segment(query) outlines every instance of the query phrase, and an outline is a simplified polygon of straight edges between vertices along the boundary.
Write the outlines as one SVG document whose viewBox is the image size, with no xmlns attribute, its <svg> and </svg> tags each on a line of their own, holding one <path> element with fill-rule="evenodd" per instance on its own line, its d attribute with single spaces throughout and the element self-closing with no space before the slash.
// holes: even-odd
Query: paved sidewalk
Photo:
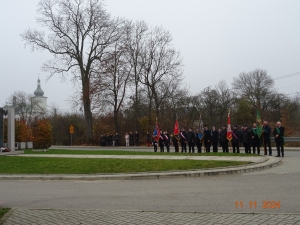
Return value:
<svg viewBox="0 0 300 225">
<path fill-rule="evenodd" d="M 36 225 L 40 224 L 47 225 L 77 225 L 75 224 L 88 225 L 99 224 L 104 225 L 108 224 L 115 225 L 120 224 L 141 225 L 139 224 L 148 225 L 161 225 L 180 224 L 196 225 L 203 224 L 207 225 L 211 224 L 228 225 L 233 225 L 248 224 L 255 225 L 268 224 L 273 225 L 277 224 L 284 225 L 292 225 L 290 224 L 300 225 L 300 214 L 274 214 L 268 214 L 246 213 L 244 214 L 240 213 L 236 214 L 230 213 L 202 213 L 198 212 L 194 213 L 183 213 L 161 212 L 124 211 L 111 211 L 89 210 L 54 210 L 48 209 L 42 210 L 17 208 L 11 210 L 4 219 L 4 225 L 22 225 L 27 224 Z"/>
</svg>

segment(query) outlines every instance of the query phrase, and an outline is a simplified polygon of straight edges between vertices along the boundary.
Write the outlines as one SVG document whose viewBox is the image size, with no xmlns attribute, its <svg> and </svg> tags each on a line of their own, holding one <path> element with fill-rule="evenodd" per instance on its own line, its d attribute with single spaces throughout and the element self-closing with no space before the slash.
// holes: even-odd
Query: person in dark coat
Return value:
<svg viewBox="0 0 300 225">
<path fill-rule="evenodd" d="M 237 126 L 235 124 L 232 131 L 232 141 L 233 153 L 240 153 L 239 144 L 240 142 L 240 138 L 241 134 L 239 130 L 237 130 Z"/>
<path fill-rule="evenodd" d="M 152 144 L 154 148 L 154 152 L 158 152 L 157 151 L 158 144 L 154 136 L 152 136 Z"/>
<path fill-rule="evenodd" d="M 257 153 L 260 154 L 260 137 L 258 135 L 257 130 L 257 126 L 255 122 L 253 125 L 253 128 L 251 130 L 251 142 L 253 153 L 254 154 L 256 154 L 256 150 L 257 148 Z"/>
<path fill-rule="evenodd" d="M 277 156 L 275 157 L 280 157 L 280 151 L 283 158 L 284 156 L 284 136 L 285 128 L 281 126 L 281 122 L 278 121 L 276 124 L 276 128 L 275 126 L 273 133 L 275 140 L 277 151 Z"/>
<path fill-rule="evenodd" d="M 181 150 L 182 148 L 181 152 L 183 153 L 184 151 L 185 153 L 187 152 L 186 147 L 187 138 L 187 134 L 183 128 L 180 133 L 180 138 Z"/>
<path fill-rule="evenodd" d="M 167 152 L 170 152 L 170 136 L 166 130 L 164 133 L 164 145 L 166 146 Z"/>
<path fill-rule="evenodd" d="M 108 146 L 112 146 L 113 144 L 113 140 L 112 139 L 113 135 L 111 134 L 109 135 L 108 136 Z"/>
<path fill-rule="evenodd" d="M 202 142 L 203 138 L 200 139 L 198 135 L 199 134 L 199 130 L 197 129 L 196 128 L 195 137 L 195 142 L 197 149 L 198 153 L 201 153 L 202 147 Z"/>
<path fill-rule="evenodd" d="M 146 136 L 147 146 L 150 147 L 151 141 L 151 137 L 149 133 L 147 132 Z"/>
<path fill-rule="evenodd" d="M 222 151 L 225 152 L 229 152 L 228 146 L 228 142 L 227 135 L 226 125 L 224 125 L 223 124 L 222 129 L 220 133 L 220 142 L 222 147 Z"/>
<path fill-rule="evenodd" d="M 130 132 L 129 137 L 129 145 L 132 146 L 134 145 L 134 136 L 132 132 Z"/>
<path fill-rule="evenodd" d="M 158 142 L 159 142 L 160 152 L 164 152 L 164 135 L 162 131 L 160 131 L 160 136 Z"/>
<path fill-rule="evenodd" d="M 194 153 L 195 139 L 195 135 L 191 127 L 190 129 L 189 127 L 189 131 L 187 135 L 187 139 L 189 148 L 189 153 L 192 153 L 190 152 Z"/>
<path fill-rule="evenodd" d="M 135 135 L 134 135 L 136 146 L 139 146 L 139 133 L 136 131 Z"/>
<path fill-rule="evenodd" d="M 211 131 L 209 130 L 207 125 L 204 125 L 204 130 L 203 134 L 204 132 L 204 138 L 203 136 L 204 142 L 204 147 L 205 145 L 206 152 L 210 152 L 211 142 Z"/>
<path fill-rule="evenodd" d="M 271 133 L 271 129 L 268 125 L 268 123 L 269 122 L 265 121 L 264 120 L 262 130 L 263 134 L 262 132 L 263 143 L 264 151 L 264 155 L 267 155 L 267 146 L 269 151 L 269 156 L 272 156 L 272 150 L 270 138 Z"/>
<path fill-rule="evenodd" d="M 118 133 L 116 133 L 115 136 L 115 146 L 118 147 L 119 147 L 119 138 L 120 138 Z"/>
<path fill-rule="evenodd" d="M 216 126 L 212 126 L 211 137 L 211 141 L 213 148 L 213 152 L 218 152 L 218 147 L 219 137 L 219 133 L 216 129 Z"/>
<path fill-rule="evenodd" d="M 245 153 L 247 154 L 251 154 L 250 145 L 250 139 L 251 135 L 249 130 L 246 124 L 245 126 L 244 124 L 243 129 L 243 130 L 241 134 L 241 140 L 245 149 Z"/>
<path fill-rule="evenodd" d="M 175 149 L 175 152 L 179 152 L 179 150 L 178 143 L 180 138 L 178 134 L 176 137 L 176 134 L 175 136 L 173 132 L 172 141 L 173 145 Z"/>
</svg>

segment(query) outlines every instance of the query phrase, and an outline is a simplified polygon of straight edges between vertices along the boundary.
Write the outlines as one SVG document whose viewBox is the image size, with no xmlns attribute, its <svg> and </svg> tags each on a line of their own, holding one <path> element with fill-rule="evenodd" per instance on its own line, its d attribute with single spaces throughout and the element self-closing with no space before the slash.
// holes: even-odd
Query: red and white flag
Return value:
<svg viewBox="0 0 300 225">
<path fill-rule="evenodd" d="M 174 135 L 178 135 L 179 133 L 179 129 L 178 122 L 177 118 L 175 123 L 174 130 Z"/>
<path fill-rule="evenodd" d="M 232 135 L 231 124 L 230 117 L 230 113 L 228 113 L 228 117 L 227 128 L 227 138 L 230 142 L 232 139 Z"/>
</svg>

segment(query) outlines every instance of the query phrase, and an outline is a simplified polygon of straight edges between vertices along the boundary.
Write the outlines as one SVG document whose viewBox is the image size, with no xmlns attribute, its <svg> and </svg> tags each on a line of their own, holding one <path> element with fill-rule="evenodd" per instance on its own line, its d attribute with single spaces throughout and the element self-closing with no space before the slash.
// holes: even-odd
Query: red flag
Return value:
<svg viewBox="0 0 300 225">
<path fill-rule="evenodd" d="M 178 122 L 177 118 L 175 123 L 174 130 L 174 135 L 178 135 L 179 133 L 179 129 Z"/>
<path fill-rule="evenodd" d="M 230 117 L 230 113 L 228 113 L 228 117 L 227 128 L 227 138 L 230 142 L 232 139 L 232 135 L 231 124 Z"/>
</svg>

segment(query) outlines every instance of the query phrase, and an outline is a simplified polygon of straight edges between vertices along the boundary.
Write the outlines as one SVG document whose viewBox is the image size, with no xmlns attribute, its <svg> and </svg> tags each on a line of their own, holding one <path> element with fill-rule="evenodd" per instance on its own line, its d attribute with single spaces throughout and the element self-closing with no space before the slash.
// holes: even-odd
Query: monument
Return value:
<svg viewBox="0 0 300 225">
<path fill-rule="evenodd" d="M 3 118 L 6 114 L 7 116 L 7 111 L 2 108 L 0 108 L 0 147 L 4 147 L 4 123 Z"/>
</svg>

